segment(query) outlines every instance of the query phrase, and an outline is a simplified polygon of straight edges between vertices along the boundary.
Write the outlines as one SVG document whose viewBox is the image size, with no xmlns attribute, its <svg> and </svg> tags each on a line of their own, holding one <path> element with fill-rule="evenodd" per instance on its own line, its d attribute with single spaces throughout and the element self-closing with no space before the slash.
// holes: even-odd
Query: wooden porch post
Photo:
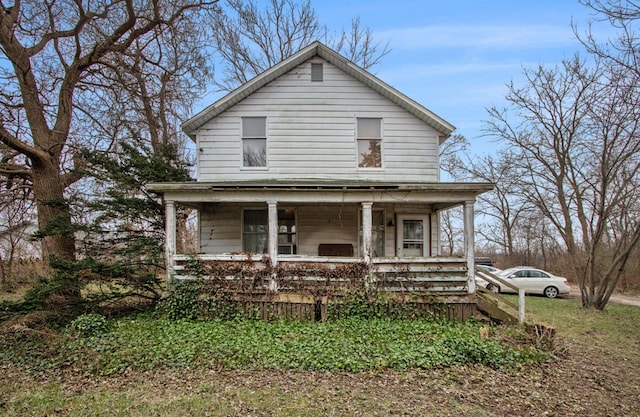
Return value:
<svg viewBox="0 0 640 417">
<path fill-rule="evenodd" d="M 165 200 L 165 259 L 167 275 L 167 280 L 170 280 L 174 271 L 174 263 L 173 259 L 176 252 L 176 215 L 175 202 L 172 200 Z"/>
<path fill-rule="evenodd" d="M 369 202 L 362 202 L 362 217 L 363 247 L 363 253 L 364 261 L 367 265 L 371 263 L 372 234 L 372 207 L 373 203 Z"/>
<path fill-rule="evenodd" d="M 268 253 L 271 261 L 271 265 L 275 267 L 277 265 L 278 245 L 278 218 L 277 201 L 268 201 Z"/>
<path fill-rule="evenodd" d="M 268 253 L 270 258 L 271 266 L 276 267 L 278 260 L 278 218 L 277 201 L 268 201 Z M 276 292 L 278 290 L 277 277 L 275 272 L 273 272 L 269 284 L 269 290 Z"/>
<path fill-rule="evenodd" d="M 476 291 L 475 276 L 475 264 L 474 257 L 475 259 L 474 244 L 474 200 L 464 202 L 464 234 L 466 261 L 468 270 L 467 274 L 468 286 L 468 293 L 473 293 Z"/>
</svg>

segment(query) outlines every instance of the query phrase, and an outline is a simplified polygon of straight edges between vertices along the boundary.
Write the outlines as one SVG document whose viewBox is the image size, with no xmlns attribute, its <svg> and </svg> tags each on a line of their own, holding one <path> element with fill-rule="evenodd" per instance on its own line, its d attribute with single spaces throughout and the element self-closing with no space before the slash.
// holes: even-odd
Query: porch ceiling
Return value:
<svg viewBox="0 0 640 417">
<path fill-rule="evenodd" d="M 213 202 L 259 202 L 274 201 L 292 203 L 358 203 L 362 202 L 385 203 L 430 203 L 441 209 L 456 205 L 466 201 L 473 201 L 478 195 L 493 189 L 493 183 L 450 183 L 446 182 L 430 183 L 395 183 L 356 181 L 283 181 L 243 182 L 234 181 L 232 182 L 204 182 L 158 183 L 147 185 L 148 190 L 164 195 L 165 199 L 186 203 Z"/>
</svg>

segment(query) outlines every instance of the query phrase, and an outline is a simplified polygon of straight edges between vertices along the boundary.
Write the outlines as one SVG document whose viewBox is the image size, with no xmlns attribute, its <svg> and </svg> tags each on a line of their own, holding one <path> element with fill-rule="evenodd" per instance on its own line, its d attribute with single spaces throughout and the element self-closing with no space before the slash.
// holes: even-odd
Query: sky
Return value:
<svg viewBox="0 0 640 417">
<path fill-rule="evenodd" d="M 490 152 L 495 144 L 482 135 L 483 126 L 488 117 L 486 109 L 493 106 L 502 107 L 506 104 L 507 82 L 521 83 L 523 68 L 535 68 L 541 64 L 553 66 L 583 50 L 571 27 L 572 20 L 583 33 L 592 17 L 592 11 L 574 0 L 448 0 L 444 1 L 390 0 L 316 0 L 311 3 L 318 13 L 320 22 L 331 29 L 350 28 L 352 18 L 360 16 L 361 24 L 371 29 L 375 40 L 384 43 L 388 41 L 391 51 L 371 72 L 385 82 L 429 109 L 455 126 L 456 131 L 469 139 L 472 151 L 480 153 Z"/>
</svg>

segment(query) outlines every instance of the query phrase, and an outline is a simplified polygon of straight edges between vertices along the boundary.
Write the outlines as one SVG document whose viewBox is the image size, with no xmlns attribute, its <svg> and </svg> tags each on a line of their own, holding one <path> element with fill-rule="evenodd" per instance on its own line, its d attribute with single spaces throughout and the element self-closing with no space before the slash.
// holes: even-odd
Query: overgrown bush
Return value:
<svg viewBox="0 0 640 417">
<path fill-rule="evenodd" d="M 156 311 L 164 317 L 174 320 L 187 319 L 191 320 L 200 319 L 256 319 L 260 317 L 261 313 L 258 307 L 248 302 L 241 302 L 233 299 L 230 292 L 222 290 L 209 282 L 200 280 L 180 281 L 174 283 L 168 294 L 158 305 Z M 402 319 L 435 318 L 439 316 L 432 311 L 421 309 L 419 303 L 408 301 L 400 302 L 385 294 L 371 294 L 364 291 L 348 291 L 328 303 L 327 310 L 327 316 L 329 320 L 334 320 L 346 318 L 357 318 L 366 319 L 381 318 Z"/>
<path fill-rule="evenodd" d="M 408 301 L 398 301 L 388 294 L 376 293 L 367 293 L 364 291 L 354 291 L 350 292 L 345 292 L 342 296 L 329 301 L 327 308 L 327 315 L 329 319 L 334 319 L 354 317 L 365 319 L 374 318 L 408 319 L 427 318 L 433 318 L 438 317 L 431 311 L 421 309 L 419 303 Z"/>
<path fill-rule="evenodd" d="M 204 280 L 175 282 L 168 294 L 158 305 L 156 310 L 160 315 L 172 320 L 216 319 L 230 320 L 237 319 L 255 319 L 259 317 L 259 312 L 254 308 L 244 308 L 243 304 L 232 299 L 230 294 L 222 291 L 216 292 Z"/>
<path fill-rule="evenodd" d="M 7 301 L 0 303 L 0 321 L 8 320 L 12 318 L 16 318 L 36 312 L 49 313 L 44 315 L 49 317 L 47 325 L 56 328 L 61 328 L 67 325 L 81 309 L 78 298 L 74 294 L 80 291 L 78 286 L 68 282 L 70 272 L 66 271 L 62 273 L 56 272 L 48 279 L 41 277 L 35 285 L 26 292 L 22 300 L 14 301 Z"/>
<path fill-rule="evenodd" d="M 157 311 L 171 320 L 188 319 L 193 320 L 200 317 L 200 312 L 199 301 L 201 294 L 201 281 L 188 281 L 184 282 L 178 282 L 173 285 L 168 294 L 158 305 Z"/>
<path fill-rule="evenodd" d="M 63 328 L 79 315 L 88 312 L 104 312 L 107 308 L 113 312 L 119 308 L 127 309 L 135 304 L 145 307 L 160 298 L 161 288 L 160 280 L 152 272 L 140 267 L 129 268 L 118 262 L 104 262 L 88 257 L 75 261 L 52 257 L 49 261 L 51 269 L 48 276 L 39 278 L 38 282 L 24 294 L 22 300 L 0 303 L 0 321 L 23 314 L 39 311 L 52 311 L 58 319 L 51 326 Z"/>
<path fill-rule="evenodd" d="M 93 313 L 95 314 L 84 314 L 79 316 L 71 322 L 70 327 L 71 330 L 86 337 L 95 336 L 107 332 L 109 328 L 108 320 L 102 315 Z"/>
</svg>

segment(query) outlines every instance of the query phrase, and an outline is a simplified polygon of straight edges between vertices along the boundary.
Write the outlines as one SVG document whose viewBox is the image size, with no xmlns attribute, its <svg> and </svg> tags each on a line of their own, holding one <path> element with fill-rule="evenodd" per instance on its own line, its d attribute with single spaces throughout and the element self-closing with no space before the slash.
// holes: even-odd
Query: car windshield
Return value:
<svg viewBox="0 0 640 417">
<path fill-rule="evenodd" d="M 518 269 L 516 268 L 509 268 L 504 270 L 503 270 L 496 273 L 498 275 L 502 276 L 507 277 L 515 273 Z"/>
</svg>

